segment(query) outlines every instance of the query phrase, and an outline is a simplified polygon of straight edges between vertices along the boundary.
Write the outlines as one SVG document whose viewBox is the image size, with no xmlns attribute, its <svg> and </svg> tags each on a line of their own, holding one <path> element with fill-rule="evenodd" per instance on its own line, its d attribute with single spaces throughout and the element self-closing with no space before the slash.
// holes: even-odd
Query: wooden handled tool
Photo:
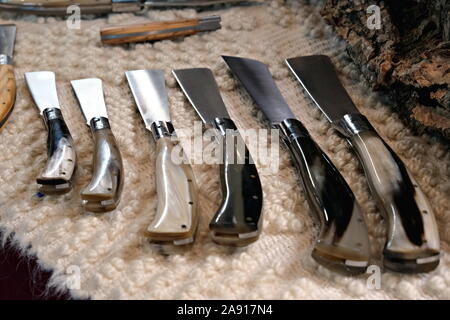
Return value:
<svg viewBox="0 0 450 320">
<path fill-rule="evenodd" d="M 104 28 L 100 31 L 101 37 L 101 41 L 105 44 L 117 44 L 141 42 L 168 39 L 183 36 L 193 35 L 199 32 L 216 30 L 221 28 L 220 22 L 221 18 L 217 16 L 204 17 L 206 18 L 180 20 L 172 21 L 154 22 L 135 24 L 116 26 Z"/>
<path fill-rule="evenodd" d="M 6 25 L 0 25 L 0 129 L 4 126 L 13 109 L 16 95 L 16 84 L 12 61 L 16 31 L 16 26 L 11 24 Z"/>
</svg>

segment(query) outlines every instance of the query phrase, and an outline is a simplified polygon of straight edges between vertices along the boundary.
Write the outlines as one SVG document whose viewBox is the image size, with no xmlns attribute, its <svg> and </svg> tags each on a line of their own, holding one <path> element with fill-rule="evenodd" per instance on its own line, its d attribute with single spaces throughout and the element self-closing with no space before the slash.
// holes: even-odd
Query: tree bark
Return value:
<svg viewBox="0 0 450 320">
<path fill-rule="evenodd" d="M 333 26 L 339 36 L 346 40 L 348 53 L 373 88 L 388 92 L 394 98 L 396 110 L 405 121 L 421 132 L 425 131 L 433 135 L 441 137 L 450 143 L 450 0 L 333 0 L 326 0 L 321 13 L 327 23 Z M 367 8 L 372 5 L 378 5 L 381 13 L 381 29 L 369 29 L 367 22 L 372 13 L 368 13 Z"/>
</svg>

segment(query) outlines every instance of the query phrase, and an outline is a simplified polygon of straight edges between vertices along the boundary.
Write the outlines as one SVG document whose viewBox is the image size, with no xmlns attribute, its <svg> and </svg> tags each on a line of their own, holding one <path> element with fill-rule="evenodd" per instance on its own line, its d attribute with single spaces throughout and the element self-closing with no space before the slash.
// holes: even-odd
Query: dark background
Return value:
<svg viewBox="0 0 450 320">
<path fill-rule="evenodd" d="M 35 257 L 26 257 L 20 254 L 20 253 L 9 238 L 4 246 L 0 245 L 0 300 L 55 300 L 70 299 L 69 293 L 67 292 L 61 294 L 52 289 L 47 288 L 48 281 L 52 272 L 45 271 L 38 267 L 37 261 Z M 0 236 L 1 239 L 1 231 Z"/>
</svg>

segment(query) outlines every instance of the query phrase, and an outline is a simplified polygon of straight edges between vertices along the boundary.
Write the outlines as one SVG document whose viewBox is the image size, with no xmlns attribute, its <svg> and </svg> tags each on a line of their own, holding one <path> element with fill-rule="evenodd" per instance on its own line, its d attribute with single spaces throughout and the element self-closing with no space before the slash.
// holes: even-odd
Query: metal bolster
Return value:
<svg viewBox="0 0 450 320">
<path fill-rule="evenodd" d="M 110 129 L 110 126 L 108 118 L 102 117 L 95 117 L 91 119 L 90 123 L 91 131 L 94 132 L 103 129 Z"/>
<path fill-rule="evenodd" d="M 13 63 L 13 58 L 10 56 L 4 54 L 0 54 L 0 65 L 12 65 Z"/>
<path fill-rule="evenodd" d="M 139 11 L 142 9 L 142 5 L 140 1 L 138 0 L 112 0 L 112 11 L 115 12 L 134 12 Z"/>
<path fill-rule="evenodd" d="M 202 31 L 213 31 L 221 28 L 221 20 L 220 16 L 209 16 L 211 17 L 200 18 L 199 20 L 199 24 L 197 28 L 197 30 Z"/>
<path fill-rule="evenodd" d="M 338 122 L 334 123 L 334 127 L 342 134 L 346 137 L 350 138 L 355 135 L 365 131 L 369 131 L 373 130 L 373 128 L 366 117 L 361 114 L 345 114 Z"/>
<path fill-rule="evenodd" d="M 285 119 L 279 123 L 274 125 L 274 128 L 280 130 L 282 134 L 281 136 L 288 141 L 293 141 L 298 138 L 305 137 L 309 137 L 309 133 L 302 123 L 299 120 L 295 119 Z"/>
<path fill-rule="evenodd" d="M 151 128 L 150 129 L 155 140 L 156 142 L 159 138 L 164 137 L 169 137 L 173 135 L 174 133 L 174 128 L 171 122 L 167 121 L 156 121 L 151 124 Z"/>
<path fill-rule="evenodd" d="M 46 121 L 46 122 L 51 120 L 58 119 L 62 119 L 63 117 L 60 109 L 58 108 L 47 108 L 43 110 L 43 116 Z"/>
</svg>

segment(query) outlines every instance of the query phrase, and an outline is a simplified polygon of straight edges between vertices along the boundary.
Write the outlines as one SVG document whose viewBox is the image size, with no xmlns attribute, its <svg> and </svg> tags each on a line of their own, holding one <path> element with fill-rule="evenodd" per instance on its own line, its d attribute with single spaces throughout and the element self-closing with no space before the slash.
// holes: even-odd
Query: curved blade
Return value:
<svg viewBox="0 0 450 320">
<path fill-rule="evenodd" d="M 166 91 L 164 73 L 162 70 L 135 70 L 133 71 L 127 71 L 126 74 L 127 79 L 135 100 L 140 113 L 145 123 L 146 128 L 150 130 L 152 123 L 156 121 L 163 121 L 167 122 L 171 121 L 169 111 L 168 97 Z"/>
<path fill-rule="evenodd" d="M 294 115 L 282 96 L 269 70 L 266 65 L 259 61 L 245 58 L 222 56 L 226 63 L 242 84 L 256 103 L 261 109 L 273 125 L 287 119 L 295 119 Z"/>
<path fill-rule="evenodd" d="M 290 69 L 318 107 L 325 115 L 330 122 L 338 122 L 345 114 L 358 114 L 359 112 L 340 81 L 336 72 L 333 64 L 329 57 L 324 55 L 313 55 L 287 59 L 286 62 Z"/>
<path fill-rule="evenodd" d="M 220 94 L 220 92 L 211 70 L 206 68 L 195 68 L 191 69 L 173 70 L 172 72 L 183 91 L 199 115 L 205 123 L 213 124 L 215 118 L 230 118 Z"/>
</svg>

